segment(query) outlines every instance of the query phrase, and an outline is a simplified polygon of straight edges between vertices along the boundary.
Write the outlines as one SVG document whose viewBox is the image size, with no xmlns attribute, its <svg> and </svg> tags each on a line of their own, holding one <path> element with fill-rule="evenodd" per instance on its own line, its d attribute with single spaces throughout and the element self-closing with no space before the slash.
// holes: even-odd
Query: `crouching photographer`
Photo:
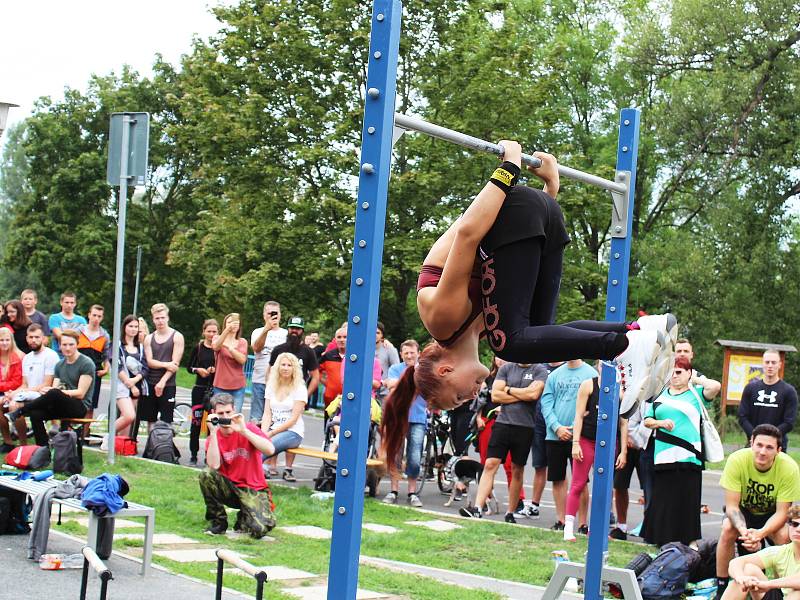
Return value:
<svg viewBox="0 0 800 600">
<path fill-rule="evenodd" d="M 267 534 L 276 524 L 271 494 L 262 469 L 262 454 L 267 455 L 274 453 L 273 444 L 257 426 L 246 422 L 242 414 L 234 412 L 234 398 L 229 394 L 219 394 L 212 398 L 213 414 L 208 420 L 209 435 L 206 441 L 206 460 L 208 468 L 200 474 L 199 483 L 206 507 L 206 519 L 211 523 L 205 532 L 214 535 L 224 534 L 228 527 L 225 506 L 239 509 L 234 530 L 244 532 L 257 539 Z"/>
</svg>

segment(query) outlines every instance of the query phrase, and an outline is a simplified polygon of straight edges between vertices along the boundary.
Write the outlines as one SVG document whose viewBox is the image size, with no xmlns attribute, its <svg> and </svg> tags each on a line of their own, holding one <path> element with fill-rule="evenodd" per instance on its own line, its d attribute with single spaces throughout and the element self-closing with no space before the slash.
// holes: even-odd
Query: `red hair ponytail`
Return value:
<svg viewBox="0 0 800 600">
<path fill-rule="evenodd" d="M 383 452 L 390 472 L 396 472 L 399 457 L 409 428 L 408 416 L 413 402 L 417 395 L 421 395 L 428 403 L 438 408 L 440 378 L 436 375 L 435 366 L 446 355 L 446 349 L 435 342 L 431 342 L 424 348 L 419 357 L 417 365 L 407 367 L 393 391 L 383 403 L 383 416 L 380 428 Z"/>
<path fill-rule="evenodd" d="M 415 366 L 408 366 L 393 390 L 383 403 L 380 430 L 383 452 L 388 468 L 392 473 L 396 472 L 396 465 L 409 428 L 408 418 L 411 406 L 417 394 L 416 386 L 414 382 Z"/>
</svg>

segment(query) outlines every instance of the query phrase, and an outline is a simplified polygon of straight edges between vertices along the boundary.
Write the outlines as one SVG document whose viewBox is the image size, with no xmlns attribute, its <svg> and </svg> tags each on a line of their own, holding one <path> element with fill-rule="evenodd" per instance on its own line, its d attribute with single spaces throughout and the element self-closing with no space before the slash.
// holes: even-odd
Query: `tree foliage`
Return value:
<svg viewBox="0 0 800 600">
<path fill-rule="evenodd" d="M 798 50 L 800 13 L 791 1 L 645 0 L 445 0 L 437 3 L 409 0 L 405 2 L 397 88 L 397 109 L 485 139 L 518 138 L 526 148 L 548 150 L 573 167 L 613 179 L 619 110 L 630 105 L 642 108 L 629 310 L 674 311 L 695 343 L 702 370 L 717 374 L 720 360 L 712 341 L 723 338 L 792 343 L 797 299 L 797 232 L 791 204 L 798 194 Z M 346 315 L 371 6 L 343 1 L 244 0 L 215 10 L 221 28 L 173 67 L 158 59 L 152 80 L 130 72 L 92 79 L 85 94 L 69 89 L 62 100 L 43 100 L 22 130 L 9 132 L 1 186 L 8 215 L 0 224 L 5 251 L 5 293 L 27 277 L 51 296 L 66 287 L 77 287 L 89 297 L 111 303 L 116 205 L 103 173 L 108 115 L 115 110 L 147 110 L 153 113 L 152 171 L 145 194 L 130 202 L 129 257 L 137 243 L 146 249 L 141 303 L 163 300 L 174 306 L 178 325 L 196 332 L 203 317 L 237 310 L 255 327 L 263 301 L 273 298 L 328 332 Z M 406 134 L 395 147 L 387 219 L 380 314 L 393 338 L 425 337 L 413 306 L 417 270 L 431 242 L 466 207 L 495 161 L 423 136 Z M 559 319 L 603 317 L 611 205 L 608 193 L 563 179 L 559 197 L 573 242 L 567 250 Z"/>
</svg>

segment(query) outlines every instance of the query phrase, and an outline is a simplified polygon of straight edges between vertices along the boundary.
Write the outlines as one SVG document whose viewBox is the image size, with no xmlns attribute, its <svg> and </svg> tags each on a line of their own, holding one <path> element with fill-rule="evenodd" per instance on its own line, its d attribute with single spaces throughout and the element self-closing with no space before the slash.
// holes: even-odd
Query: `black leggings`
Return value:
<svg viewBox="0 0 800 600">
<path fill-rule="evenodd" d="M 203 414 L 207 411 L 206 400 L 206 393 L 209 387 L 195 385 L 192 389 L 191 393 L 192 401 L 192 411 L 189 448 L 191 457 L 196 457 L 199 450 L 199 444 Z"/>
<path fill-rule="evenodd" d="M 53 388 L 40 397 L 25 404 L 21 410 L 21 414 L 30 418 L 32 427 L 37 445 L 46 446 L 49 440 L 44 424 L 46 420 L 65 418 L 83 418 L 88 410 L 81 400 L 68 396 L 59 389 Z"/>
<path fill-rule="evenodd" d="M 554 362 L 580 358 L 591 359 L 612 359 L 627 348 L 626 324 L 600 321 L 578 321 L 553 326 L 558 300 L 562 270 L 563 246 L 558 246 L 545 253 L 545 237 L 537 236 L 502 245 L 494 249 L 482 263 L 483 310 L 488 341 L 497 356 L 508 361 L 520 363 Z M 502 211 L 493 227 L 503 227 Z"/>
</svg>

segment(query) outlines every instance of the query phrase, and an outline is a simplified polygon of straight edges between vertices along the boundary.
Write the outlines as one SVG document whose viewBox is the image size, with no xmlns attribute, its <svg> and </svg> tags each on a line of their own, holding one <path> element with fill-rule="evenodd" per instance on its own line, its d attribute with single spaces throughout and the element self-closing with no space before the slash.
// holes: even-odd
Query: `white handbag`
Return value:
<svg viewBox="0 0 800 600">
<path fill-rule="evenodd" d="M 723 461 L 725 457 L 723 444 L 713 422 L 710 418 L 703 400 L 692 385 L 690 384 L 689 388 L 698 401 L 701 408 L 701 413 L 700 430 L 701 435 L 703 460 L 706 462 L 715 463 Z"/>
</svg>

